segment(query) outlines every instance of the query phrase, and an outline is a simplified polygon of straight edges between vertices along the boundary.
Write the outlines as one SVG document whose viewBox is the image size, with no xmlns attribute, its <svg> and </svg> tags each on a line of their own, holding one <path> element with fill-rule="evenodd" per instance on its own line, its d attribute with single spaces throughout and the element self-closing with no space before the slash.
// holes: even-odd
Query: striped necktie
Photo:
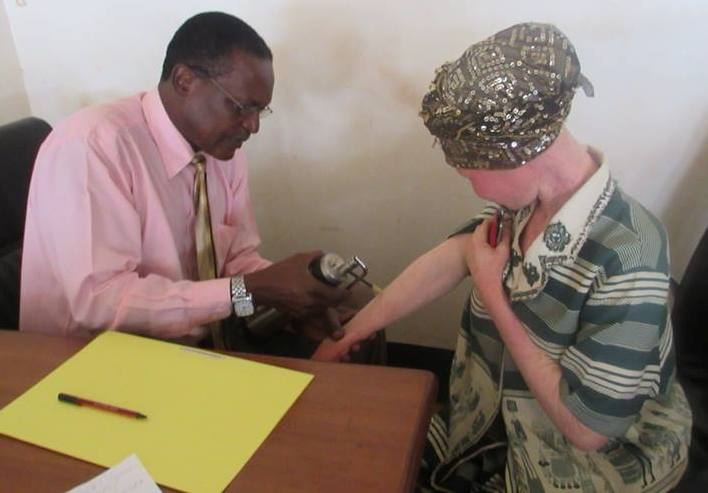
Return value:
<svg viewBox="0 0 708 493">
<path fill-rule="evenodd" d="M 202 154 L 196 154 L 190 163 L 196 168 L 194 187 L 195 213 L 195 240 L 198 274 L 200 280 L 209 280 L 217 277 L 216 259 L 213 241 L 210 212 L 207 189 L 206 170 L 206 157 Z M 225 345 L 220 320 L 207 324 L 215 349 L 224 349 Z"/>
</svg>

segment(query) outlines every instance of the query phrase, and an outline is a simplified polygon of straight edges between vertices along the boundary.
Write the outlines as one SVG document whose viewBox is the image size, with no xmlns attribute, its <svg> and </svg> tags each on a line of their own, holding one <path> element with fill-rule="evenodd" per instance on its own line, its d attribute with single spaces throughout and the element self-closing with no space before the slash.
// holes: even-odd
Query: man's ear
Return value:
<svg viewBox="0 0 708 493">
<path fill-rule="evenodd" d="M 170 79 L 173 88 L 176 94 L 182 97 L 187 96 L 193 89 L 196 82 L 197 78 L 193 71 L 187 66 L 178 62 L 173 68 Z"/>
</svg>

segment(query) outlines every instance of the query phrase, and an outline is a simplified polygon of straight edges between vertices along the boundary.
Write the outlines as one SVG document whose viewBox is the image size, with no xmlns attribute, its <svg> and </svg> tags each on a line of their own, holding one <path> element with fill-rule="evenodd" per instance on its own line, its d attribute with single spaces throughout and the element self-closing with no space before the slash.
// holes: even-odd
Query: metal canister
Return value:
<svg viewBox="0 0 708 493">
<path fill-rule="evenodd" d="M 333 286 L 338 286 L 342 281 L 345 274 L 346 276 L 346 261 L 338 255 L 333 253 L 325 253 L 325 254 L 311 262 L 309 266 L 310 271 L 314 277 L 323 282 Z"/>
</svg>

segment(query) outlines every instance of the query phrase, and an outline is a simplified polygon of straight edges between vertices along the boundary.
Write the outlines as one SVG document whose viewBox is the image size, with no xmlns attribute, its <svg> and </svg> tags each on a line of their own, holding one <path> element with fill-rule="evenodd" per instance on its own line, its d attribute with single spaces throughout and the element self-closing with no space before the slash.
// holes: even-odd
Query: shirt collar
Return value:
<svg viewBox="0 0 708 493">
<path fill-rule="evenodd" d="M 157 146 L 168 177 L 172 178 L 188 165 L 195 153 L 189 143 L 179 131 L 169 117 L 165 109 L 157 88 L 145 93 L 142 99 L 142 108 L 150 132 Z"/>
<path fill-rule="evenodd" d="M 608 167 L 599 151 L 589 147 L 590 154 L 599 165 L 597 170 L 571 197 L 552 218 L 541 236 L 535 239 L 523 257 L 521 257 L 520 236 L 534 209 L 534 204 L 514 213 L 514 234 L 509 273 L 505 283 L 509 289 L 511 298 L 515 300 L 531 298 L 544 288 L 548 278 L 548 272 L 552 266 L 562 264 L 566 265 L 574 263 L 581 248 L 585 242 L 590 229 L 609 202 L 615 186 Z"/>
</svg>

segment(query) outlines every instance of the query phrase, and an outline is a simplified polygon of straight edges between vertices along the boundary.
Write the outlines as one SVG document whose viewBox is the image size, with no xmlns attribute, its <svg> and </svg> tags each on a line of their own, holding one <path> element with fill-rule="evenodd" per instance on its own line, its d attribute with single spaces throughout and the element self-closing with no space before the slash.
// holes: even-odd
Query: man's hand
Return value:
<svg viewBox="0 0 708 493">
<path fill-rule="evenodd" d="M 328 308 L 325 312 L 318 314 L 309 316 L 301 319 L 293 320 L 293 325 L 295 330 L 303 334 L 310 339 L 317 341 L 321 341 L 327 338 L 334 340 L 338 340 L 344 337 L 344 332 L 341 326 L 354 316 L 356 310 L 344 307 L 335 308 Z"/>
<path fill-rule="evenodd" d="M 489 218 L 479 225 L 466 241 L 465 256 L 466 262 L 476 289 L 484 305 L 488 307 L 493 302 L 504 296 L 502 277 L 510 254 L 511 228 L 505 226 L 500 243 L 495 247 L 490 246 L 488 242 L 489 229 L 491 220 Z"/>
<path fill-rule="evenodd" d="M 328 307 L 336 306 L 348 296 L 349 292 L 341 287 L 332 287 L 314 278 L 308 269 L 310 262 L 322 255 L 321 250 L 312 252 L 295 254 L 280 262 L 273 264 L 265 269 L 244 275 L 244 280 L 247 290 L 251 293 L 256 304 L 274 307 L 284 314 L 300 318 L 323 311 Z"/>
<path fill-rule="evenodd" d="M 328 362 L 350 361 L 350 353 L 359 351 L 361 342 L 367 339 L 372 340 L 376 335 L 375 333 L 367 336 L 357 332 L 348 332 L 340 340 L 324 339 L 310 359 L 317 361 Z"/>
</svg>

